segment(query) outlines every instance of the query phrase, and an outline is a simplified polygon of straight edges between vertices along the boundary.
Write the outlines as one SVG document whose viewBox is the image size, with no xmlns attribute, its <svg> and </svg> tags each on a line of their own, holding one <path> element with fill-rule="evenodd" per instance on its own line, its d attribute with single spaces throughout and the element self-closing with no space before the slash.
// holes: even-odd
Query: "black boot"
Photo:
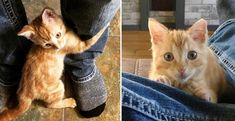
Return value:
<svg viewBox="0 0 235 121">
<path fill-rule="evenodd" d="M 2 86 L 0 83 L 0 112 L 4 111 L 5 109 L 13 107 L 17 105 L 17 98 L 16 94 L 17 86 Z"/>
</svg>

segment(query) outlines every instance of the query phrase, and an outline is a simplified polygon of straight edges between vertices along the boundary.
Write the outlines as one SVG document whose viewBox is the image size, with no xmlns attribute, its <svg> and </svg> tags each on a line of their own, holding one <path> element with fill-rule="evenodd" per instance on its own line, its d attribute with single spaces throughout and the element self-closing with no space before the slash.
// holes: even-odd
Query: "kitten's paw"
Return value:
<svg viewBox="0 0 235 121">
<path fill-rule="evenodd" d="M 76 102 L 74 98 L 68 98 L 68 104 L 69 106 L 67 107 L 75 108 L 77 106 Z"/>
<path fill-rule="evenodd" d="M 207 90 L 199 90 L 195 92 L 194 95 L 209 102 L 217 103 L 215 102 L 217 102 L 217 98 L 216 94 L 211 91 Z"/>
<path fill-rule="evenodd" d="M 162 83 L 166 85 L 172 86 L 172 83 L 169 79 L 169 78 L 163 75 L 158 75 L 155 80 L 156 81 L 160 83 Z"/>
</svg>

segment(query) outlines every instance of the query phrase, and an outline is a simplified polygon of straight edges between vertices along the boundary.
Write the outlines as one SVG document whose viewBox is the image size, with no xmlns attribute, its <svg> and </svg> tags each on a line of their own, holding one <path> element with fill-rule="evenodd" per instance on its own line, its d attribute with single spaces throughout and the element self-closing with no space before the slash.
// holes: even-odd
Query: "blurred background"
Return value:
<svg viewBox="0 0 235 121">
<path fill-rule="evenodd" d="M 89 118 L 84 118 L 76 113 L 74 109 L 67 108 L 65 109 L 48 109 L 37 103 L 37 102 L 32 105 L 29 111 L 28 111 L 22 116 L 14 121 L 82 121 L 80 120 L 87 121 L 119 121 L 120 117 L 120 87 L 119 89 L 120 83 L 120 12 L 118 11 L 110 26 L 109 39 L 107 43 L 103 54 L 99 57 L 98 57 L 96 62 L 101 72 L 104 76 L 106 85 L 108 92 L 108 99 L 106 103 L 106 107 L 103 113 L 99 117 L 93 118 L 87 119 Z M 59 0 L 22 0 L 27 14 L 28 22 L 30 22 L 36 17 L 40 14 L 43 8 L 47 6 L 54 9 L 60 15 L 60 4 Z M 68 86 L 66 90 L 68 90 Z"/>
</svg>

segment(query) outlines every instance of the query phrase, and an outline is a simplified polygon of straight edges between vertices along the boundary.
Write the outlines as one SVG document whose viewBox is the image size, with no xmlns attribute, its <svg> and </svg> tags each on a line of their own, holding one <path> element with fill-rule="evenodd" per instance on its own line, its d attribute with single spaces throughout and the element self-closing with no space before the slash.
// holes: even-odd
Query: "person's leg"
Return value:
<svg viewBox="0 0 235 121">
<path fill-rule="evenodd" d="M 235 58 L 234 54 L 235 50 L 234 44 L 235 46 L 235 34 L 234 36 L 235 30 L 235 0 L 217 0 L 217 11 L 219 18 L 221 24 L 211 37 L 210 37 L 208 41 L 208 45 L 217 57 L 219 62 L 224 68 L 226 76 L 226 78 L 231 87 L 235 89 Z"/>
<path fill-rule="evenodd" d="M 21 2 L 21 0 L 0 0 L 0 109 L 5 106 L 5 102 L 9 96 L 12 91 L 13 87 L 15 91 L 15 89 L 18 89 L 14 87 L 18 84 L 21 75 L 21 71 L 26 55 L 31 44 L 31 42 L 22 37 L 18 37 L 16 33 L 26 24 L 27 24 L 27 20 L 24 8 Z"/>
<path fill-rule="evenodd" d="M 216 121 L 221 120 L 221 121 L 230 120 L 234 120 L 235 116 L 235 105 L 231 104 L 219 104 L 207 102 L 198 98 L 192 96 L 180 90 L 148 79 L 125 73 L 123 73 L 122 76 L 122 121 L 140 121 L 169 120 L 186 121 L 190 120 L 191 121 L 197 121 L 212 120 Z"/>
<path fill-rule="evenodd" d="M 231 94 L 227 95 L 232 98 L 233 97 L 234 99 L 235 95 L 235 55 L 234 56 L 235 48 L 235 33 L 235 19 L 231 19 L 225 22 L 220 26 L 219 27 L 209 39 L 208 41 L 208 45 L 217 57 L 218 61 L 223 68 L 225 73 L 226 79 L 228 83 L 231 87 L 231 91 L 229 93 Z M 233 99 L 233 103 L 235 102 Z"/>
<path fill-rule="evenodd" d="M 217 7 L 217 11 L 219 18 L 219 20 L 220 24 L 221 24 L 227 20 L 234 18 L 235 18 L 235 0 L 217 0 L 216 7 Z"/>
<path fill-rule="evenodd" d="M 72 84 L 74 89 L 75 97 L 80 113 L 81 114 L 86 117 L 92 117 L 97 116 L 104 110 L 105 104 L 107 97 L 107 93 L 104 82 L 103 78 L 95 64 L 95 58 L 102 53 L 103 50 L 108 37 L 108 30 L 106 30 L 97 43 L 88 50 L 81 54 L 68 55 L 65 59 L 65 69 L 70 75 L 72 79 Z M 120 0 L 101 0 L 97 1 L 81 0 L 61 0 L 61 9 L 63 18 L 67 26 L 71 28 L 84 40 L 91 38 L 94 35 L 109 22 L 111 21 L 119 7 L 120 4 Z"/>
</svg>

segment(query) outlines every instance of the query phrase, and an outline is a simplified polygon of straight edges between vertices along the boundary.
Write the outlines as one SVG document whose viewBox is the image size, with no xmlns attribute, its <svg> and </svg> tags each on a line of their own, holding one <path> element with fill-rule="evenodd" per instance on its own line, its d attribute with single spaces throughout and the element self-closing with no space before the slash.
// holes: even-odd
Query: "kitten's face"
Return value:
<svg viewBox="0 0 235 121">
<path fill-rule="evenodd" d="M 207 38 L 207 27 L 206 29 L 207 24 L 205 20 L 200 20 L 193 25 L 188 31 L 173 30 L 169 30 L 161 24 L 156 21 L 150 18 L 149 23 L 149 28 L 151 37 L 153 56 L 153 60 L 158 74 L 164 75 L 170 78 L 178 81 L 185 82 L 191 79 L 195 78 L 200 75 L 203 71 L 202 71 L 207 63 L 206 57 L 207 49 L 205 42 Z"/>
<path fill-rule="evenodd" d="M 45 48 L 51 48 L 60 49 L 64 47 L 66 42 L 66 40 L 62 38 L 65 36 L 66 28 L 61 18 L 51 9 L 45 8 L 47 9 L 44 9 L 41 15 L 31 22 L 31 24 L 27 25 L 24 26 L 22 30 L 18 33 L 19 36 L 23 36 L 29 39 L 35 44 L 39 45 Z"/>
</svg>

